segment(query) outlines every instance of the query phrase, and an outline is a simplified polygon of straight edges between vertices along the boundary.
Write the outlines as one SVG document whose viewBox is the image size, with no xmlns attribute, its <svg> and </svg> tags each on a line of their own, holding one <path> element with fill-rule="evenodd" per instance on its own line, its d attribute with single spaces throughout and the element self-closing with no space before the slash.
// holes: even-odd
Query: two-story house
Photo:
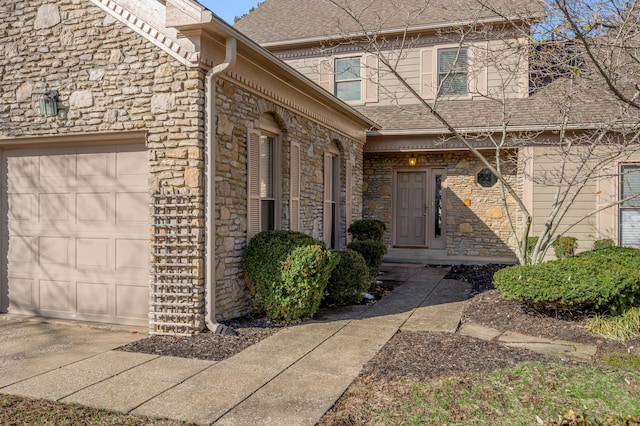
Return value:
<svg viewBox="0 0 640 426">
<path fill-rule="evenodd" d="M 569 229 L 568 235 L 577 236 L 580 249 L 590 249 L 595 239 L 609 238 L 628 245 L 640 245 L 637 233 L 638 206 L 628 204 L 604 208 L 640 188 L 635 179 L 626 179 L 626 188 L 618 172 L 637 177 L 640 172 L 633 151 L 607 152 L 618 159 L 605 165 L 601 157 L 588 159 L 583 151 L 567 154 L 556 147 L 592 143 L 615 127 L 611 123 L 628 120 L 620 104 L 603 91 L 593 92 L 592 88 L 568 90 L 579 84 L 558 78 L 541 88 L 531 82 L 531 59 L 536 51 L 531 27 L 545 15 L 536 2 L 459 0 L 455 1 L 268 0 L 234 26 L 305 75 L 379 124 L 382 129 L 369 131 L 364 154 L 363 217 L 382 219 L 388 227 L 387 242 L 390 257 L 418 258 L 424 261 L 514 261 L 514 244 L 521 236 L 530 215 L 533 235 L 541 234 L 553 214 L 558 227 L 553 229 L 552 237 Z M 513 192 L 504 191 L 496 175 L 469 150 L 471 145 L 500 170 Z M 608 171 L 597 176 L 595 165 L 589 168 L 591 177 L 583 184 L 576 184 L 586 173 L 574 165 L 597 164 Z M 556 209 L 561 200 L 567 207 L 566 211 Z M 503 161 L 495 162 L 497 151 Z"/>
</svg>

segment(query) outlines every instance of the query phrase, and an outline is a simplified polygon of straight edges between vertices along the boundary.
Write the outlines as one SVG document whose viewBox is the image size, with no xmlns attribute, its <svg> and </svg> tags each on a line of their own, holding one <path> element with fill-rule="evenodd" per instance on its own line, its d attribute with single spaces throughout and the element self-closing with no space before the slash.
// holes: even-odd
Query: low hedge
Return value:
<svg viewBox="0 0 640 426">
<path fill-rule="evenodd" d="M 331 304 L 343 305 L 348 304 L 354 304 L 361 301 L 363 293 L 369 290 L 371 282 L 369 270 L 364 258 L 358 253 L 349 249 L 335 251 L 340 255 L 340 260 L 331 273 L 325 292 L 325 302 Z"/>
<path fill-rule="evenodd" d="M 494 274 L 494 286 L 501 291 L 505 298 L 518 300 L 540 312 L 558 312 L 579 311 L 608 312 L 613 313 L 622 311 L 640 301 L 640 249 L 613 247 L 581 253 L 577 256 L 535 265 L 521 265 L 504 268 Z"/>
<path fill-rule="evenodd" d="M 300 232 L 284 231 L 265 231 L 256 235 L 245 248 L 243 262 L 247 285 L 253 296 L 253 303 L 255 308 L 266 313 L 269 318 L 290 321 L 313 316 L 320 305 L 331 271 L 339 260 L 339 256 L 328 249 L 324 243 Z"/>
</svg>

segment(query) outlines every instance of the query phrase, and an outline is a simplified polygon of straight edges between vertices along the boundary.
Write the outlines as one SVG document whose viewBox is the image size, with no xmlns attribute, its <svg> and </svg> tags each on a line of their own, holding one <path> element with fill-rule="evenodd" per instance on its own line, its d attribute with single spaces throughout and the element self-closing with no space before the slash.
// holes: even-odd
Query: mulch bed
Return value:
<svg viewBox="0 0 640 426">
<path fill-rule="evenodd" d="M 546 316 L 528 311 L 517 302 L 501 298 L 499 292 L 493 288 L 492 281 L 493 273 L 507 265 L 490 264 L 486 265 L 453 265 L 445 278 L 467 281 L 472 285 L 471 298 L 466 303 L 462 321 L 475 323 L 504 331 L 511 331 L 533 336 L 598 345 L 598 358 L 613 353 L 640 353 L 640 338 L 623 343 L 605 340 L 593 335 L 585 329 L 580 321 Z M 436 375 L 446 371 L 462 371 L 478 368 L 494 369 L 500 365 L 507 367 L 525 360 L 542 360 L 541 356 L 527 351 L 512 349 L 490 342 L 481 342 L 471 338 L 458 335 L 431 333 L 398 333 L 377 356 L 368 367 L 370 373 L 385 375 Z M 245 317 L 224 323 L 238 332 L 237 336 L 205 332 L 191 337 L 151 336 L 121 347 L 120 350 L 160 355 L 193 358 L 218 361 L 225 359 L 270 336 L 282 328 L 283 324 L 256 317 Z M 378 298 L 391 291 L 399 283 L 390 283 L 378 290 Z M 331 311 L 332 307 L 324 307 L 324 312 Z"/>
</svg>

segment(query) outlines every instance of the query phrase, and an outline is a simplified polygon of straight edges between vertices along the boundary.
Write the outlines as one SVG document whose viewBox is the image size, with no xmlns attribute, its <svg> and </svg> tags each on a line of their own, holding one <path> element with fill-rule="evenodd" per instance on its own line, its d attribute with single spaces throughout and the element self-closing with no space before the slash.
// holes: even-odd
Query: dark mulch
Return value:
<svg viewBox="0 0 640 426">
<path fill-rule="evenodd" d="M 444 278 L 447 279 L 453 279 L 468 282 L 472 288 L 469 296 L 474 296 L 483 292 L 494 289 L 493 282 L 493 276 L 495 272 L 509 265 L 501 264 L 486 264 L 482 265 L 453 265 Z"/>
<path fill-rule="evenodd" d="M 578 320 L 546 316 L 527 310 L 517 302 L 501 298 L 499 291 L 494 289 L 492 282 L 493 274 L 507 265 L 490 264 L 486 265 L 453 265 L 445 278 L 465 281 L 471 284 L 473 297 L 467 301 L 462 321 L 475 323 L 504 331 L 511 331 L 533 336 L 598 345 L 600 357 L 617 352 L 640 353 L 640 339 L 620 343 L 603 339 L 592 334 L 585 329 L 582 322 Z M 413 368 L 425 363 L 435 370 L 447 371 L 458 366 L 467 368 L 471 365 L 485 363 L 487 368 L 493 368 L 491 360 L 513 358 L 518 351 L 505 350 L 501 345 L 483 343 L 461 336 L 407 333 L 400 333 L 388 345 L 394 345 L 395 340 L 404 341 L 408 339 L 411 343 L 399 346 L 389 354 L 388 359 L 378 362 L 378 366 L 387 365 L 389 369 L 401 360 L 402 368 Z M 152 336 L 118 348 L 125 351 L 220 361 L 234 355 L 278 331 L 284 325 L 252 316 L 224 322 L 239 334 L 235 336 L 206 332 L 190 337 Z M 383 281 L 374 291 L 376 298 L 383 297 L 401 283 Z M 339 311 L 347 308 L 324 307 L 321 316 L 330 318 L 332 311 Z M 451 346 L 455 342 L 467 342 L 456 346 Z M 422 352 L 422 347 L 435 349 Z M 437 356 L 440 362 L 429 357 Z"/>
<path fill-rule="evenodd" d="M 122 346 L 118 350 L 133 352 L 138 352 L 157 355 L 170 356 L 207 360 L 220 361 L 230 357 L 242 351 L 248 347 L 272 335 L 282 328 L 282 324 L 270 321 L 266 319 L 249 316 L 222 323 L 235 331 L 238 335 L 216 334 L 208 331 L 192 336 L 165 336 L 157 335 L 145 338 Z"/>
</svg>

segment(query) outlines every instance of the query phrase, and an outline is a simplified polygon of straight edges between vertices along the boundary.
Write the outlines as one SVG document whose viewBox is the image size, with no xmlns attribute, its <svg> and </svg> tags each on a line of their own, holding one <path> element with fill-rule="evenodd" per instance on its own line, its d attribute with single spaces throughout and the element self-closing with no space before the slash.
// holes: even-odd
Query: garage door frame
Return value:
<svg viewBox="0 0 640 426">
<path fill-rule="evenodd" d="M 133 132 L 103 133 L 88 133 L 69 135 L 59 135 L 39 137 L 25 137 L 0 140 L 0 164 L 4 165 L 7 160 L 8 150 L 21 149 L 36 149 L 58 147 L 104 148 L 108 152 L 110 147 L 115 147 L 119 145 L 138 146 L 141 151 L 145 151 L 146 131 L 137 131 Z M 9 311 L 8 261 L 8 254 L 9 222 L 7 209 L 8 205 L 8 190 L 3 176 L 0 180 L 0 251 L 2 255 L 0 259 L 0 313 L 5 313 Z"/>
</svg>

